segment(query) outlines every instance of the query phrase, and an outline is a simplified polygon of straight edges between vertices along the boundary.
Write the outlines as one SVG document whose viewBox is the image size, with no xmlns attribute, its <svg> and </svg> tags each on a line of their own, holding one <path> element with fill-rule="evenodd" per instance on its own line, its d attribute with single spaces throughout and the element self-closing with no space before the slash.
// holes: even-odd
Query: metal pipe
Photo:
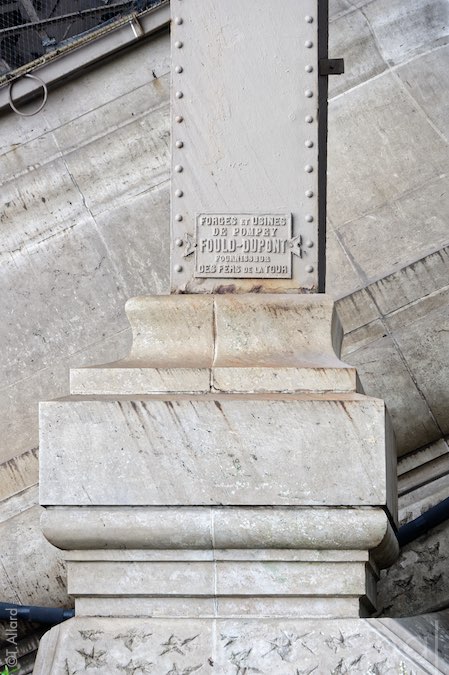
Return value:
<svg viewBox="0 0 449 675">
<path fill-rule="evenodd" d="M 427 511 L 415 519 L 398 528 L 397 536 L 400 547 L 404 546 L 443 522 L 449 518 L 449 497 L 444 500 Z"/>
<path fill-rule="evenodd" d="M 74 609 L 67 609 L 61 608 L 19 605 L 11 603 L 0 602 L 0 620 L 6 621 L 17 620 L 22 620 L 55 625 L 73 617 L 75 613 Z"/>
</svg>

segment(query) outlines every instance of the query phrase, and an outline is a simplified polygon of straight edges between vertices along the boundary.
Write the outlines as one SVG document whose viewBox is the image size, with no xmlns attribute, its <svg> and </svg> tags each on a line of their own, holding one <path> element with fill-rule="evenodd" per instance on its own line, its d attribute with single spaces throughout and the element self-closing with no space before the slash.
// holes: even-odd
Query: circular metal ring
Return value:
<svg viewBox="0 0 449 675">
<path fill-rule="evenodd" d="M 14 84 L 18 81 L 17 79 L 12 81 L 10 84 L 8 94 L 9 100 L 9 104 L 12 110 L 17 114 L 21 116 L 31 116 L 35 115 L 40 112 L 43 108 L 47 101 L 48 95 L 48 91 L 46 83 L 39 77 L 32 74 L 28 73 L 23 76 L 24 77 L 36 80 L 41 86 L 43 90 L 43 99 L 41 103 L 37 109 L 31 112 L 23 112 L 17 109 L 13 101 L 12 96 L 12 92 Z"/>
</svg>

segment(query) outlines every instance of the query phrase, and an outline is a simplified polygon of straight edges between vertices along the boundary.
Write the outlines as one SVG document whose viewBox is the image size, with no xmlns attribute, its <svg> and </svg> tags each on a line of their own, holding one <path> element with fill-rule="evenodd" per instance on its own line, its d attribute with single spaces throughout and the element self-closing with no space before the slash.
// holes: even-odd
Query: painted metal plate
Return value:
<svg viewBox="0 0 449 675">
<path fill-rule="evenodd" d="M 282 0 L 282 10 L 270 0 L 247 3 L 240 0 L 186 0 L 172 2 L 172 163 L 171 225 L 172 229 L 172 292 L 225 292 L 227 280 L 236 279 L 228 288 L 242 292 L 254 290 L 272 292 L 316 291 L 318 283 L 318 191 L 319 187 L 318 142 L 318 0 Z M 222 225 L 224 230 L 217 235 L 200 219 L 208 216 L 236 217 L 242 227 L 242 219 L 281 215 L 287 218 L 285 242 L 295 239 L 293 256 L 289 243 L 283 252 L 264 251 L 263 241 L 275 242 L 276 236 L 255 235 L 253 255 L 271 256 L 271 261 L 249 262 L 238 258 L 244 254 L 251 235 L 233 234 L 232 226 Z"/>
</svg>

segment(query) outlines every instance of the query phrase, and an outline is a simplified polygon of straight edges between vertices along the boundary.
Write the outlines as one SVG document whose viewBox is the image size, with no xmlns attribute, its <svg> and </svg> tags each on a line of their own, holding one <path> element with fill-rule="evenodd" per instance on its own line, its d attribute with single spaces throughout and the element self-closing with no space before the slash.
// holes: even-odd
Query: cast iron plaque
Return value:
<svg viewBox="0 0 449 675">
<path fill-rule="evenodd" d="M 298 253 L 299 242 L 292 239 L 292 221 L 291 214 L 262 213 L 258 214 L 233 214 L 215 213 L 196 215 L 195 267 L 194 276 L 201 278 L 292 278 L 292 252 Z"/>
</svg>

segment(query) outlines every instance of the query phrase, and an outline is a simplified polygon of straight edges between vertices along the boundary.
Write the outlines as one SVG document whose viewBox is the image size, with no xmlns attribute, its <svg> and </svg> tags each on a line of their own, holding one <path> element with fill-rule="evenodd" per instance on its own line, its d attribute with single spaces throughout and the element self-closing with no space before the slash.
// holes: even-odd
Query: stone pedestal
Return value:
<svg viewBox="0 0 449 675">
<path fill-rule="evenodd" d="M 252 664 L 236 655 L 253 650 L 260 662 L 265 639 L 267 654 L 294 654 L 308 618 L 316 650 L 318 620 L 367 616 L 375 610 L 378 569 L 393 562 L 398 550 L 391 524 L 396 519 L 395 458 L 391 429 L 383 402 L 361 394 L 355 369 L 338 360 L 342 333 L 330 299 L 322 295 L 185 295 L 134 298 L 126 305 L 134 336 L 131 355 L 116 364 L 71 371 L 71 398 L 41 404 L 41 502 L 46 508 L 42 525 L 49 542 L 67 551 L 69 593 L 75 597 L 76 620 L 53 631 L 66 636 L 56 644 L 55 664 L 67 661 L 67 673 L 77 672 L 79 655 L 91 660 L 89 667 L 111 674 L 113 648 L 96 642 L 95 634 L 118 636 L 134 660 L 148 654 L 148 662 L 126 672 L 185 673 L 206 668 L 205 656 L 220 663 L 216 672 L 282 672 Z M 182 669 L 177 657 L 198 649 L 202 653 Z M 158 636 L 152 648 L 140 653 L 150 634 Z M 60 673 L 59 666 L 39 668 L 37 673 Z M 252 646 L 256 635 L 261 649 Z"/>
</svg>

